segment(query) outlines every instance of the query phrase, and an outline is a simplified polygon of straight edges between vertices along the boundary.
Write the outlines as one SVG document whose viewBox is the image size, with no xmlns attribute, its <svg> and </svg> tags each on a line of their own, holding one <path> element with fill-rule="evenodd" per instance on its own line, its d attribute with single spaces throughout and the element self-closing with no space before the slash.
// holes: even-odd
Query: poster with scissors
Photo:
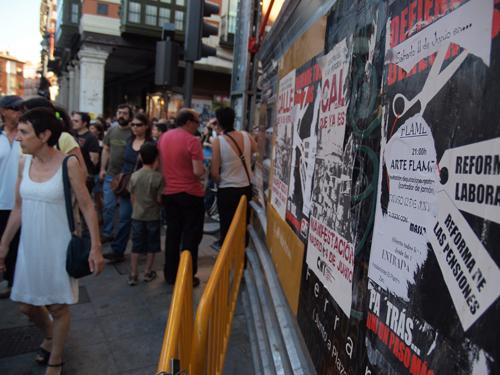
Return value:
<svg viewBox="0 0 500 375">
<path fill-rule="evenodd" d="M 385 76 L 382 91 L 385 101 L 384 106 L 377 204 L 369 267 L 368 355 L 382 355 L 393 370 L 403 373 L 414 373 L 426 363 L 426 373 L 485 374 L 498 372 L 498 364 L 494 361 L 496 349 L 494 337 L 499 335 L 498 324 L 494 323 L 500 308 L 498 298 L 500 294 L 500 250 L 500 129 L 498 118 L 500 67 L 500 20 L 493 0 L 471 0 L 448 3 L 438 2 L 395 1 L 390 7 L 386 33 Z M 378 373 L 388 373 L 387 369 L 382 370 L 372 361 Z M 452 363 L 460 358 L 462 362 L 458 368 Z"/>
</svg>

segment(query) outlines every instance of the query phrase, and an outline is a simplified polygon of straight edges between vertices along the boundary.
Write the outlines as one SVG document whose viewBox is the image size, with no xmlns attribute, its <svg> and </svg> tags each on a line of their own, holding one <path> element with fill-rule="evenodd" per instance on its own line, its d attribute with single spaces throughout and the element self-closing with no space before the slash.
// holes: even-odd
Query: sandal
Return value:
<svg viewBox="0 0 500 375">
<path fill-rule="evenodd" d="M 62 375 L 63 373 L 63 368 L 62 368 L 64 364 L 64 362 L 62 362 L 58 364 L 51 364 L 47 363 L 47 367 L 55 368 L 60 367 L 61 369 L 60 373 L 58 374 Z"/>
<path fill-rule="evenodd" d="M 138 284 L 138 276 L 136 275 L 130 274 L 128 278 L 128 285 L 130 286 L 134 286 Z"/>
<path fill-rule="evenodd" d="M 35 362 L 36 362 L 41 365 L 47 365 L 51 354 L 51 352 L 47 350 L 40 346 L 37 351 L 36 353 Z M 45 340 L 49 341 L 53 339 L 51 337 L 47 337 L 46 336 Z"/>
<path fill-rule="evenodd" d="M 144 274 L 143 279 L 145 282 L 149 282 L 156 278 L 157 277 L 157 273 L 153 270 L 150 271 Z"/>
</svg>

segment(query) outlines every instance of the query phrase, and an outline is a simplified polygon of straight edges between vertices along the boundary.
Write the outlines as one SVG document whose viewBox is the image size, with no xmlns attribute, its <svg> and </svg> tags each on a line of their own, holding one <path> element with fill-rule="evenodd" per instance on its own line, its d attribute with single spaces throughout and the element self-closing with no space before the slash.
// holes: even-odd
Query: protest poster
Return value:
<svg viewBox="0 0 500 375">
<path fill-rule="evenodd" d="M 288 185 L 290 178 L 290 168 L 292 148 L 292 132 L 294 109 L 295 77 L 295 71 L 294 69 L 280 80 L 279 84 L 276 120 L 274 141 L 272 157 L 273 163 L 272 192 L 271 190 L 271 203 L 283 220 L 285 220 L 288 191 Z"/>
<path fill-rule="evenodd" d="M 321 70 L 316 57 L 302 66 L 296 69 L 294 100 L 294 110 L 292 130 L 292 152 L 287 202 L 286 219 L 302 241 L 306 242 L 309 225 L 309 217 L 311 206 L 311 194 L 316 154 L 319 111 L 321 99 Z"/>
<path fill-rule="evenodd" d="M 452 3 L 396 1 L 389 8 L 385 50 L 386 74 L 382 89 L 384 105 L 377 203 L 368 275 L 370 298 L 367 321 L 367 353 L 370 371 L 381 373 L 435 374 L 439 373 L 480 374 L 494 373 L 498 368 L 495 358 L 495 338 L 499 333 L 498 325 L 494 323 L 499 310 L 500 280 L 498 245 L 500 238 L 499 208 L 496 197 L 500 192 L 498 171 L 500 129 L 491 115 L 498 104 L 500 92 L 492 87 L 500 75 L 500 62 L 491 57 L 499 55 L 498 24 L 494 17 L 494 3 L 488 0 L 471 0 Z"/>
<path fill-rule="evenodd" d="M 321 92 L 321 99 L 319 111 L 319 126 L 317 138 L 317 147 L 313 181 L 312 202 L 306 260 L 308 266 L 316 275 L 342 309 L 346 316 L 350 316 L 354 259 L 354 248 L 350 223 L 351 177 L 354 164 L 352 138 L 347 141 L 344 149 L 344 138 L 346 131 L 346 116 L 349 103 L 348 80 L 352 54 L 352 37 L 342 40 L 327 54 L 318 59 L 322 71 Z"/>
</svg>

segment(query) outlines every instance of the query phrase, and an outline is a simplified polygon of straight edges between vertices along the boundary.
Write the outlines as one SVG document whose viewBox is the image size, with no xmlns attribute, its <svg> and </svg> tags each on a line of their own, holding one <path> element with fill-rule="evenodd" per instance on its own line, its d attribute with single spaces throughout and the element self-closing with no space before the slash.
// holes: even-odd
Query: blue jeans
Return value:
<svg viewBox="0 0 500 375">
<path fill-rule="evenodd" d="M 102 234 L 108 237 L 112 237 L 113 233 L 113 224 L 116 206 L 117 201 L 115 195 L 111 189 L 111 184 L 112 176 L 106 173 L 103 183 L 102 187 L 103 191 L 103 225 Z"/>
<path fill-rule="evenodd" d="M 119 221 L 117 233 L 114 240 L 111 245 L 113 252 L 119 255 L 123 255 L 126 250 L 127 244 L 130 236 L 131 230 L 131 224 L 132 206 L 130 196 L 126 197 L 119 197 Z"/>
</svg>

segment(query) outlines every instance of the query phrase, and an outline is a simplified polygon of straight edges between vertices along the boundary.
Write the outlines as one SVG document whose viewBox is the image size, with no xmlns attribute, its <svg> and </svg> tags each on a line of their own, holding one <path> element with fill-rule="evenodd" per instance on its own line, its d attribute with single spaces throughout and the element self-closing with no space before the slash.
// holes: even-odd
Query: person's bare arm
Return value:
<svg viewBox="0 0 500 375">
<path fill-rule="evenodd" d="M 220 143 L 219 139 L 216 138 L 213 142 L 213 150 L 211 164 L 211 173 L 212 179 L 217 183 L 221 182 L 220 181 L 220 166 L 221 162 L 220 149 Z"/>
<path fill-rule="evenodd" d="M 253 154 L 257 152 L 258 145 L 253 136 L 249 133 L 248 133 L 251 145 L 251 153 Z"/>
<path fill-rule="evenodd" d="M 75 155 L 77 158 L 81 168 L 84 174 L 85 179 L 87 178 L 88 172 L 86 166 L 80 147 L 75 147 L 68 152 L 67 155 Z"/>
<path fill-rule="evenodd" d="M 80 209 L 86 221 L 90 233 L 91 241 L 91 249 L 88 260 L 90 269 L 95 275 L 99 274 L 103 269 L 104 265 L 104 260 L 102 255 L 97 214 L 96 213 L 92 200 L 86 187 L 83 171 L 78 162 L 78 161 L 73 158 L 68 158 L 68 174 L 72 190 L 76 197 Z"/>
<path fill-rule="evenodd" d="M 22 178 L 22 172 L 24 168 L 24 158 L 21 158 L 19 165 L 18 174 L 16 182 L 15 193 L 15 207 L 10 213 L 8 221 L 0 241 L 0 271 L 6 271 L 5 260 L 8 253 L 12 239 L 13 239 L 21 224 L 21 212 L 22 200 L 20 196 L 19 190 Z"/>
<path fill-rule="evenodd" d="M 101 180 L 104 179 L 106 172 L 107 165 L 109 160 L 110 147 L 108 145 L 104 144 L 101 156 L 101 167 L 100 171 L 99 176 Z"/>
<path fill-rule="evenodd" d="M 194 160 L 193 158 L 192 163 L 193 171 L 194 175 L 200 178 L 204 176 L 205 172 L 205 169 L 203 164 L 203 160 Z"/>
</svg>

